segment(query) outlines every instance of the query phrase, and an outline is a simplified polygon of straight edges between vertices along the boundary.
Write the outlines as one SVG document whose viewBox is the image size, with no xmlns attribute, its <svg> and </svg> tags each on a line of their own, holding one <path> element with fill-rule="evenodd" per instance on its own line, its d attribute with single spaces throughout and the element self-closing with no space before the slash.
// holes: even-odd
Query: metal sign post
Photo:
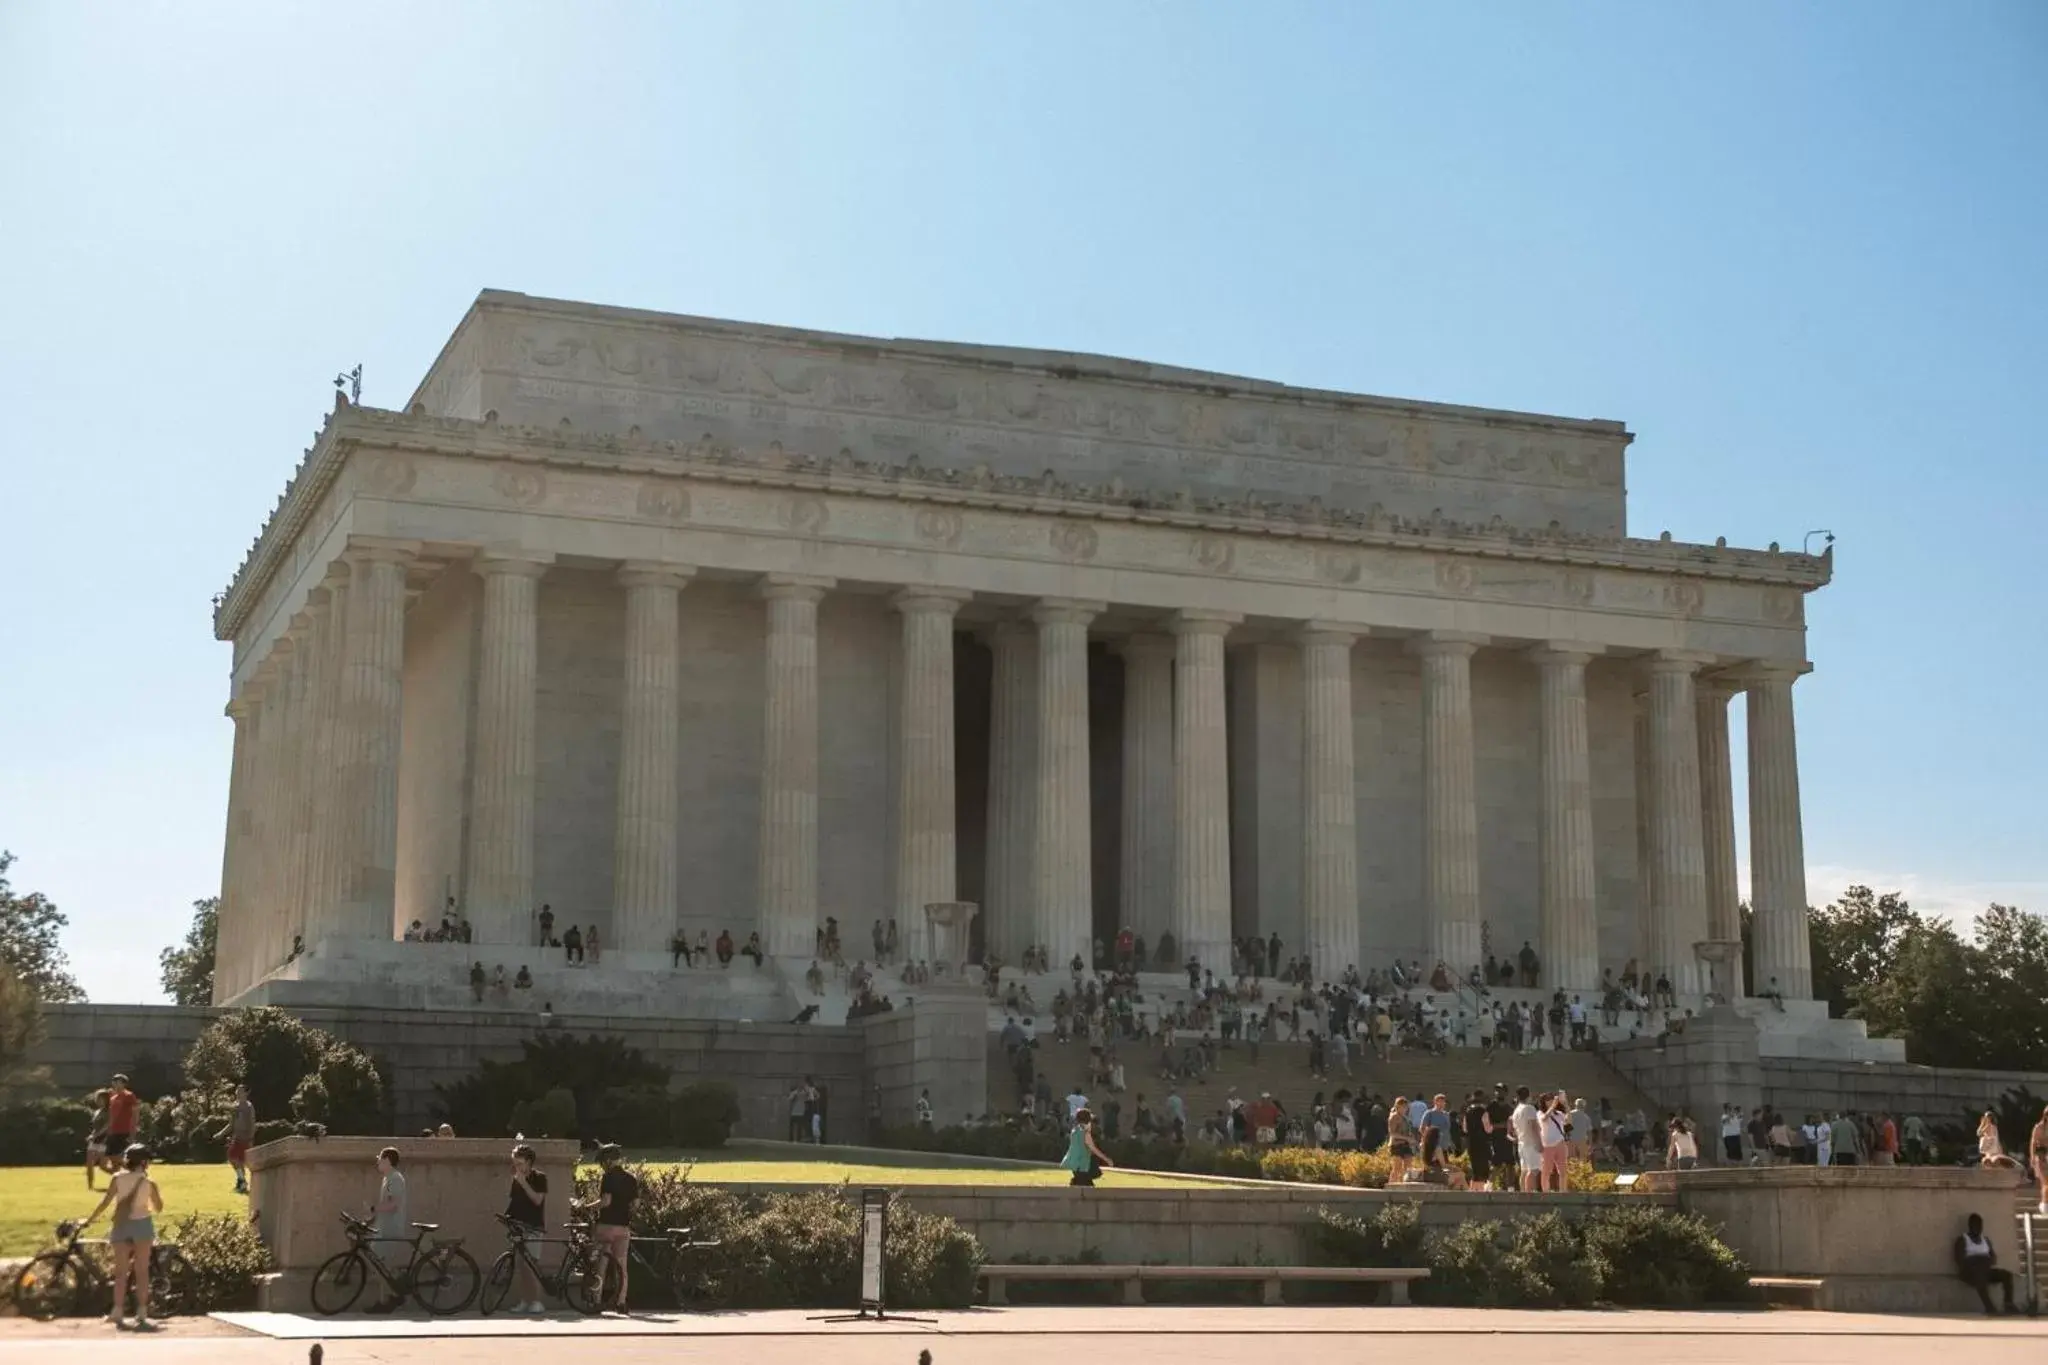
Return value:
<svg viewBox="0 0 2048 1365">
<path fill-rule="evenodd" d="M 861 1191 L 860 1204 L 859 1283 L 857 1312 L 850 1315 L 831 1315 L 813 1318 L 814 1321 L 835 1322 L 865 1321 L 928 1322 L 933 1320 L 889 1314 L 886 1310 L 886 1242 L 889 1218 L 890 1192 L 884 1189 L 868 1188 Z"/>
</svg>

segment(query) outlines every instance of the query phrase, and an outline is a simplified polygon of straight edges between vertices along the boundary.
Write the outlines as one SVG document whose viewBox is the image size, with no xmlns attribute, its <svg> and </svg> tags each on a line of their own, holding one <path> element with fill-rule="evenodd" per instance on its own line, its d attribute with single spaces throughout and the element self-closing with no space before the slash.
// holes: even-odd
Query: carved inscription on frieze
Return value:
<svg viewBox="0 0 2048 1365">
<path fill-rule="evenodd" d="M 499 470 L 493 478 L 493 488 L 498 495 L 508 501 L 525 505 L 538 504 L 546 493 L 546 477 L 538 470 L 521 467 L 508 467 Z"/>
<path fill-rule="evenodd" d="M 963 518 L 957 510 L 950 508 L 928 507 L 919 510 L 914 519 L 914 528 L 920 539 L 950 547 L 958 544 L 963 528 Z"/>
<path fill-rule="evenodd" d="M 635 502 L 636 509 L 642 516 L 674 522 L 682 521 L 688 518 L 691 508 L 690 492 L 682 483 L 666 480 L 652 480 L 642 484 Z"/>
</svg>

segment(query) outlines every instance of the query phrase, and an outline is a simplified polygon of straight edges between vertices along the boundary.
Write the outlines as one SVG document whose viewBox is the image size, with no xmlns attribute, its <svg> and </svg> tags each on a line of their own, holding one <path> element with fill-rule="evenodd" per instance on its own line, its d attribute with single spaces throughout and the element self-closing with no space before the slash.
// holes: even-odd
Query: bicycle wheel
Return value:
<svg viewBox="0 0 2048 1365">
<path fill-rule="evenodd" d="M 515 1278 L 517 1253 L 508 1249 L 496 1259 L 485 1276 L 479 1293 L 478 1306 L 482 1314 L 489 1315 L 497 1311 L 509 1296 Z"/>
<path fill-rule="evenodd" d="M 451 1315 L 467 1308 L 476 1299 L 481 1276 L 474 1259 L 461 1247 L 450 1244 L 437 1246 L 420 1257 L 412 1276 L 412 1298 L 429 1314 L 439 1316 Z"/>
<path fill-rule="evenodd" d="M 564 1297 L 572 1308 L 585 1315 L 594 1315 L 602 1311 L 606 1298 L 616 1289 L 618 1271 L 608 1254 L 601 1248 L 587 1244 L 568 1253 L 574 1262 L 564 1273 Z"/>
<path fill-rule="evenodd" d="M 22 1316 L 46 1321 L 55 1317 L 84 1311 L 84 1299 L 92 1278 L 68 1251 L 50 1251 L 33 1258 L 16 1275 L 12 1288 L 16 1309 Z"/>
<path fill-rule="evenodd" d="M 152 1256 L 150 1270 L 152 1316 L 163 1317 L 198 1312 L 196 1275 L 190 1264 L 177 1248 L 158 1251 Z"/>
<path fill-rule="evenodd" d="M 372 1272 L 360 1250 L 351 1249 L 337 1254 L 321 1265 L 310 1285 L 311 1302 L 316 1312 L 330 1316 L 344 1312 L 355 1304 L 369 1283 Z"/>
</svg>

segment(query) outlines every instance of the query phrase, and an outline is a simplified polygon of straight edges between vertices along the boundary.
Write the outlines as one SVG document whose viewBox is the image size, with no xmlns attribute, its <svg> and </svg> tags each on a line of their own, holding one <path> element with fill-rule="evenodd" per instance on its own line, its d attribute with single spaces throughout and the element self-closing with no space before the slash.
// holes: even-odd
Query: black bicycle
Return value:
<svg viewBox="0 0 2048 1365">
<path fill-rule="evenodd" d="M 686 1308 L 705 1299 L 701 1284 L 705 1268 L 698 1253 L 719 1247 L 719 1240 L 693 1240 L 693 1228 L 666 1228 L 660 1236 L 631 1236 L 628 1240 L 628 1258 L 645 1272 L 669 1284 L 677 1306 Z M 621 1271 L 617 1261 L 601 1245 L 592 1247 L 600 1263 L 590 1279 L 595 1291 L 591 1308 L 578 1307 L 584 1312 L 598 1312 L 608 1307 L 621 1312 L 627 1308 L 619 1292 Z M 642 1248 L 658 1248 L 662 1250 L 643 1252 Z"/>
<path fill-rule="evenodd" d="M 500 1213 L 495 1216 L 506 1232 L 509 1248 L 496 1259 L 485 1276 L 477 1305 L 488 1316 L 503 1306 L 515 1283 L 519 1264 L 523 1262 L 547 1294 L 560 1299 L 579 1312 L 590 1315 L 599 1311 L 601 1287 L 598 1270 L 599 1252 L 590 1238 L 588 1223 L 572 1221 L 565 1226 L 566 1237 L 551 1238 Z M 543 1269 L 534 1248 L 556 1244 L 566 1247 L 560 1262 L 552 1273 Z"/>
<path fill-rule="evenodd" d="M 45 1322 L 55 1317 L 96 1312 L 110 1291 L 111 1273 L 98 1253 L 109 1245 L 104 1239 L 83 1238 L 83 1223 L 68 1221 L 58 1224 L 53 1232 L 60 1245 L 31 1259 L 16 1275 L 11 1289 L 18 1313 Z M 150 1311 L 153 1317 L 170 1317 L 196 1308 L 196 1276 L 175 1242 L 158 1241 L 152 1244 L 149 1263 Z"/>
<path fill-rule="evenodd" d="M 356 1303 L 375 1275 L 397 1300 L 409 1295 L 427 1314 L 443 1316 L 461 1312 L 477 1298 L 480 1276 L 475 1260 L 461 1247 L 461 1238 L 430 1238 L 440 1225 L 431 1223 L 410 1223 L 415 1234 L 407 1244 L 411 1252 L 405 1265 L 394 1272 L 374 1250 L 375 1230 L 371 1223 L 343 1211 L 341 1217 L 350 1246 L 321 1265 L 311 1284 L 311 1300 L 316 1312 L 330 1316 L 344 1312 Z"/>
</svg>

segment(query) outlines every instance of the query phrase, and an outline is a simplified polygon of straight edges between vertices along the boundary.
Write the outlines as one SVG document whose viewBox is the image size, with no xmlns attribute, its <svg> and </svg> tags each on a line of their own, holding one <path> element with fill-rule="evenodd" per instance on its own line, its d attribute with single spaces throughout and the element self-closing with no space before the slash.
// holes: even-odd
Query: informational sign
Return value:
<svg viewBox="0 0 2048 1365">
<path fill-rule="evenodd" d="M 884 1305 L 884 1253 L 889 1195 L 885 1189 L 865 1189 L 861 1199 L 861 1243 L 860 1308 L 863 1313 L 871 1310 L 880 1314 Z"/>
</svg>

